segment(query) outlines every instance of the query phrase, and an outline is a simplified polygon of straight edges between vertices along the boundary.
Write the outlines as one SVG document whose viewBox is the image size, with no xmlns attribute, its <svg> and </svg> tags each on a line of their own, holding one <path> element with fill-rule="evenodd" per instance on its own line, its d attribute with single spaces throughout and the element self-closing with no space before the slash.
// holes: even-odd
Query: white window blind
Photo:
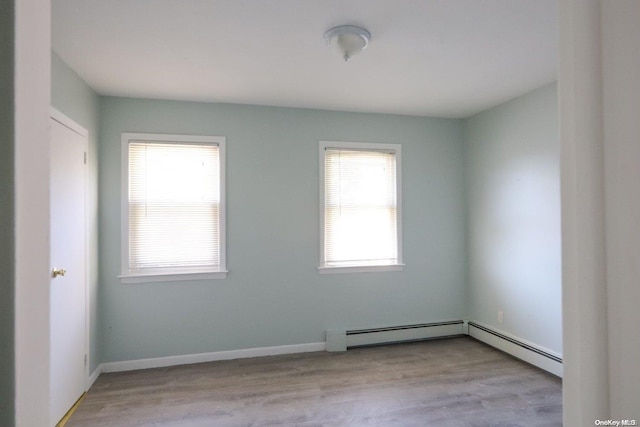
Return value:
<svg viewBox="0 0 640 427">
<path fill-rule="evenodd" d="M 396 153 L 393 151 L 332 148 L 326 147 L 324 155 L 324 267 L 376 266 L 398 264 L 398 222 L 396 170 Z"/>
<path fill-rule="evenodd" d="M 128 232 L 129 242 L 128 265 L 129 273 L 199 271 L 219 271 L 221 267 L 221 185 L 220 150 L 218 145 L 209 143 L 172 142 L 168 141 L 132 141 L 128 145 Z"/>
</svg>

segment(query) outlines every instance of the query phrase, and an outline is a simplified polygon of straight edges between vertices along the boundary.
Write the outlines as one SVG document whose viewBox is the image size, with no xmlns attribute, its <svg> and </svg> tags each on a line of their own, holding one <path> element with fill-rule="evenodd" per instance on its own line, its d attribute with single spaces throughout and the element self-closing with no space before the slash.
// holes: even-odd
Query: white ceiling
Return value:
<svg viewBox="0 0 640 427">
<path fill-rule="evenodd" d="M 447 117 L 466 117 L 556 80 L 557 66 L 557 19 L 556 0 L 52 0 L 52 41 L 54 51 L 101 95 L 282 106 Z M 366 27 L 372 36 L 369 48 L 346 64 L 325 45 L 323 34 L 328 28 L 343 24 L 354 24 Z"/>
</svg>

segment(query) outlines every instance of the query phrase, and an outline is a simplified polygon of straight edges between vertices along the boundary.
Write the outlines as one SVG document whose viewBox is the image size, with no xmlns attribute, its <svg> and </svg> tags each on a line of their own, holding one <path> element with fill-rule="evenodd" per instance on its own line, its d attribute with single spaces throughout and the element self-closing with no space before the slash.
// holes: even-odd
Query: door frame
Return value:
<svg viewBox="0 0 640 427">
<path fill-rule="evenodd" d="M 84 282 L 85 300 L 84 345 L 85 360 L 84 373 L 84 391 L 87 392 L 91 385 L 90 380 L 90 364 L 91 360 L 90 347 L 90 320 L 91 316 L 90 307 L 90 289 L 89 285 L 90 279 L 90 258 L 89 254 L 90 242 L 90 228 L 87 220 L 89 187 L 88 184 L 88 166 L 89 146 L 88 139 L 89 133 L 85 128 L 57 109 L 52 106 L 50 108 L 50 118 L 74 132 L 83 137 L 83 142 L 85 154 L 84 183 L 84 232 L 85 236 L 84 243 L 84 257 L 85 273 Z"/>
</svg>

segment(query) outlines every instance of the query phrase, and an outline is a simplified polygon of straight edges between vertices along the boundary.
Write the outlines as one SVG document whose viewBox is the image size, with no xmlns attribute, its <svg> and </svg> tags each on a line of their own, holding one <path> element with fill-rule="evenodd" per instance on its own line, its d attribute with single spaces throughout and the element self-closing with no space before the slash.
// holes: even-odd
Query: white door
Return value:
<svg viewBox="0 0 640 427">
<path fill-rule="evenodd" d="M 85 184 L 85 160 L 87 145 L 86 131 L 60 114 L 51 114 L 51 240 L 50 257 L 52 265 L 50 326 L 51 330 L 50 364 L 51 404 L 51 424 L 55 425 L 84 393 L 86 381 L 85 365 L 86 309 L 86 269 Z"/>
</svg>

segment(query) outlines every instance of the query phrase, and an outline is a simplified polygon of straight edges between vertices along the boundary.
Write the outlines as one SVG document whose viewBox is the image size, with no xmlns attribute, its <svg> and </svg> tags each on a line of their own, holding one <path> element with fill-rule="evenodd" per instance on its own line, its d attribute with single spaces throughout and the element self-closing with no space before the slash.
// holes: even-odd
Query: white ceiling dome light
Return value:
<svg viewBox="0 0 640 427">
<path fill-rule="evenodd" d="M 324 36 L 327 45 L 338 54 L 347 62 L 354 56 L 360 54 L 367 46 L 371 37 L 370 33 L 366 29 L 352 25 L 344 25 L 332 28 L 327 31 Z"/>
</svg>

